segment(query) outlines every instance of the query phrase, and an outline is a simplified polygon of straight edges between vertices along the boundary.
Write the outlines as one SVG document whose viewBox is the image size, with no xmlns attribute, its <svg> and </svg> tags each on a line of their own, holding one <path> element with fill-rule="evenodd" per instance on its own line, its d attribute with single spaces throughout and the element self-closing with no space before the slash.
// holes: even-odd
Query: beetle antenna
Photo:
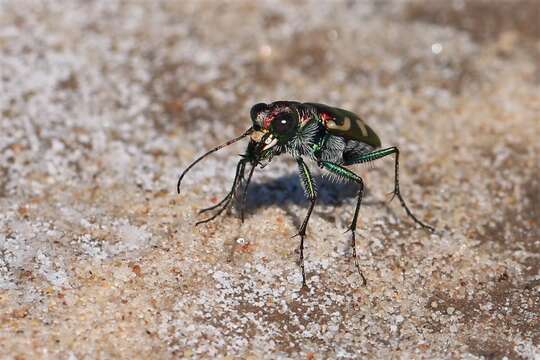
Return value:
<svg viewBox="0 0 540 360">
<path fill-rule="evenodd" d="M 247 130 L 241 135 L 235 138 L 230 140 L 225 143 L 218 146 L 212 149 L 201 156 L 194 161 L 183 171 L 178 180 L 177 187 L 177 191 L 179 195 L 180 193 L 180 188 L 183 178 L 190 169 L 200 161 L 207 156 L 217 151 L 238 141 L 249 135 L 253 132 L 253 128 L 250 128 Z"/>
</svg>

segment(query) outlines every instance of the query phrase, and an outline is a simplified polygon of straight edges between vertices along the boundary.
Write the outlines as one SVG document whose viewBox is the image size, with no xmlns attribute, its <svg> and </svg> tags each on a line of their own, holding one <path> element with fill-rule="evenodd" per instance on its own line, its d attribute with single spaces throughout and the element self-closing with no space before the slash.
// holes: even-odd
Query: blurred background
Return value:
<svg viewBox="0 0 540 360">
<path fill-rule="evenodd" d="M 540 156 L 540 2 L 535 0 L 375 1 L 286 0 L 228 1 L 3 1 L 0 9 L 0 356 L 27 358 L 134 357 L 291 357 L 324 358 L 364 356 L 377 357 L 437 357 L 535 358 L 539 353 Z M 343 235 L 352 215 L 356 188 L 322 181 L 321 202 L 308 228 L 307 261 L 311 294 L 298 294 L 299 280 L 293 236 L 306 208 L 292 159 L 279 159 L 255 175 L 246 225 L 230 216 L 202 228 L 193 228 L 198 208 L 217 202 L 230 186 L 242 144 L 235 145 L 204 161 L 186 179 L 182 196 L 174 194 L 177 176 L 197 155 L 247 129 L 251 104 L 279 100 L 319 102 L 356 111 L 380 135 L 384 145 L 401 147 L 402 191 L 417 215 L 440 230 L 433 236 L 414 229 L 398 204 L 383 202 L 392 187 L 392 161 L 357 169 L 367 182 L 368 195 L 361 213 L 360 261 L 370 281 L 367 290 L 360 287 L 349 264 L 349 236 Z"/>
</svg>

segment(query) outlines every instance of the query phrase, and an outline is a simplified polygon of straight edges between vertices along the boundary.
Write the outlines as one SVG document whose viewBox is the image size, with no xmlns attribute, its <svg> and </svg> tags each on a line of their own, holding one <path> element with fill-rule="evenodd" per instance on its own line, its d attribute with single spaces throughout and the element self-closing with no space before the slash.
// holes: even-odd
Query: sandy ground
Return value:
<svg viewBox="0 0 540 360">
<path fill-rule="evenodd" d="M 467 358 L 540 358 L 540 120 L 540 4 L 536 1 L 249 1 L 1 1 L 0 15 L 0 357 L 9 359 L 156 358 Z M 355 186 L 320 181 L 321 195 L 308 230 L 306 252 L 309 292 L 300 292 L 301 279 L 295 251 L 299 239 L 291 239 L 307 208 L 292 160 L 282 157 L 255 173 L 246 222 L 242 225 L 234 213 L 195 229 L 198 209 L 217 202 L 230 187 L 236 162 L 245 144 L 234 145 L 205 160 L 187 176 L 181 196 L 174 193 L 179 172 L 201 152 L 240 133 L 249 126 L 249 107 L 256 102 L 282 99 L 321 102 L 353 110 L 363 116 L 387 145 L 401 148 L 401 190 L 417 215 L 438 229 L 433 235 L 415 227 L 396 201 L 389 203 L 386 194 L 392 190 L 392 161 L 388 159 L 357 169 L 369 187 L 360 218 L 359 258 L 369 283 L 363 288 L 351 262 L 350 235 L 345 233 L 355 204 Z"/>
</svg>

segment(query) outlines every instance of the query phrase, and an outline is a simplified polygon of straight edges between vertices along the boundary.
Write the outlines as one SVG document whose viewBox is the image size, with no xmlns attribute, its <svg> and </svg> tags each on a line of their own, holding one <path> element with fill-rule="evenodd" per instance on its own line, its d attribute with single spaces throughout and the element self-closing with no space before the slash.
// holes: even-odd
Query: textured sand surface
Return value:
<svg viewBox="0 0 540 360">
<path fill-rule="evenodd" d="M 250 1 L 0 1 L 0 359 L 155 358 L 467 358 L 540 358 L 540 5 L 538 1 Z M 283 156 L 255 174 L 248 201 L 248 217 L 242 225 L 234 213 L 195 229 L 198 209 L 217 202 L 229 188 L 242 143 L 223 150 L 196 167 L 185 180 L 182 196 L 175 193 L 177 176 L 186 165 L 206 149 L 233 137 L 249 126 L 249 108 L 253 103 L 283 99 L 322 102 L 359 112 L 387 145 L 401 147 L 401 189 L 416 215 L 438 228 L 434 235 L 415 227 L 396 201 L 389 203 L 386 194 L 392 190 L 392 159 L 355 169 L 367 183 L 367 195 L 359 216 L 359 261 L 369 281 L 363 288 L 351 262 L 350 234 L 344 234 L 354 212 L 355 186 L 320 181 L 321 195 L 308 229 L 305 254 L 310 292 L 300 292 L 301 278 L 297 263 L 298 238 L 291 239 L 307 210 L 293 160 Z"/>
</svg>

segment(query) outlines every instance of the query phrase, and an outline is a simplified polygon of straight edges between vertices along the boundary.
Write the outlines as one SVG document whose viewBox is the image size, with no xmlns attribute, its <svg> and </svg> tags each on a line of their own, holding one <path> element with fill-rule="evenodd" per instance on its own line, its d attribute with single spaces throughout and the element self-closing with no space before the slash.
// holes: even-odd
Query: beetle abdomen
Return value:
<svg viewBox="0 0 540 360">
<path fill-rule="evenodd" d="M 364 142 L 360 142 L 355 140 L 349 140 L 346 144 L 343 154 L 343 161 L 345 165 L 351 164 L 353 159 L 357 159 L 360 156 L 376 149 L 372 146 Z"/>
</svg>

